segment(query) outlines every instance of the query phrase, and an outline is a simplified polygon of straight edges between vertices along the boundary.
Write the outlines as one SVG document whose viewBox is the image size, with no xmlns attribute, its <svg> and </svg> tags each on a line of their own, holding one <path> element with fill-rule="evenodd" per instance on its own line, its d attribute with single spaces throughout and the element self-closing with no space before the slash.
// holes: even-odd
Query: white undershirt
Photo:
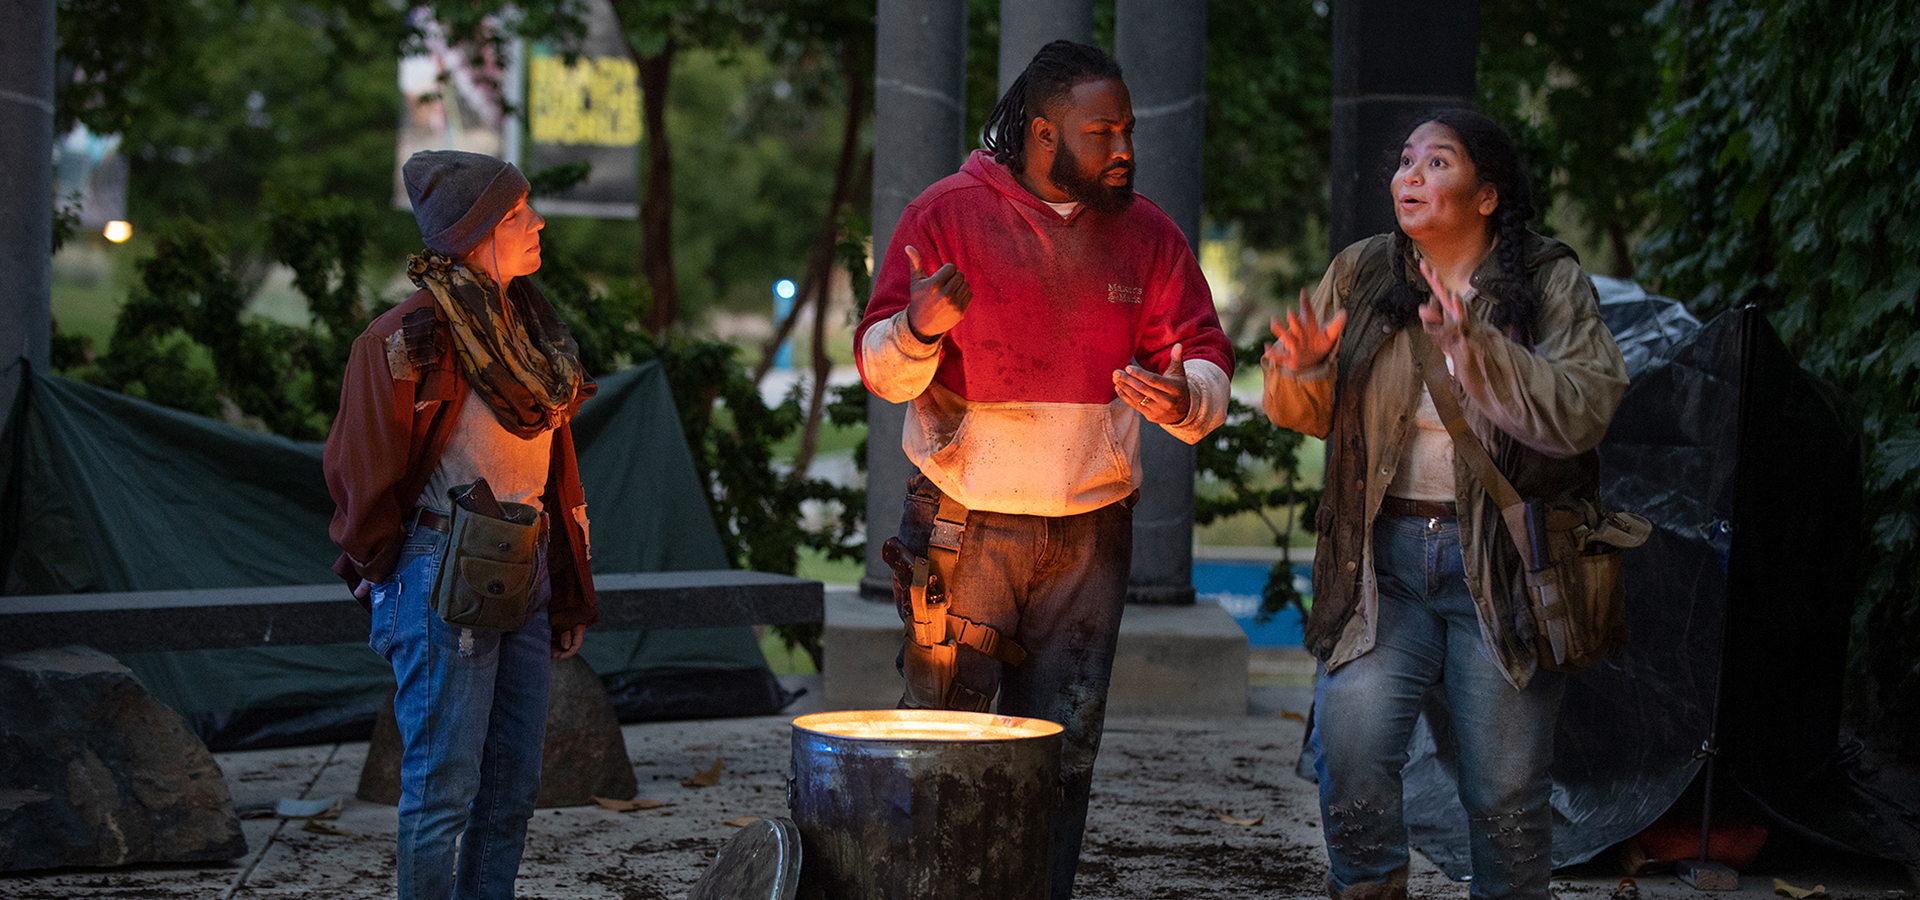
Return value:
<svg viewBox="0 0 1920 900">
<path fill-rule="evenodd" d="M 1058 203 L 1043 200 L 1047 205 L 1053 209 L 1064 218 L 1070 217 L 1073 212 L 1079 205 L 1078 201 L 1071 200 Z"/>
<path fill-rule="evenodd" d="M 417 503 L 442 512 L 450 512 L 448 489 L 485 477 L 494 496 L 500 501 L 521 503 L 540 509 L 548 473 L 553 432 L 549 429 L 532 438 L 521 439 L 501 426 L 484 400 L 471 390 L 436 468 Z"/>
</svg>

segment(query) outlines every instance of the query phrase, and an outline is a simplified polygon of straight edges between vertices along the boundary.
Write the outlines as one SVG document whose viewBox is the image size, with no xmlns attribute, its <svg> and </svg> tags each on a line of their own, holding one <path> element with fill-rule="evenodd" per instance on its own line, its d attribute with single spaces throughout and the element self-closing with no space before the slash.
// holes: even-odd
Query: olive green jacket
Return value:
<svg viewBox="0 0 1920 900">
<path fill-rule="evenodd" d="M 1327 440 L 1326 492 L 1318 516 L 1319 539 L 1306 644 L 1332 670 L 1370 651 L 1375 644 L 1378 609 L 1371 526 L 1413 432 L 1422 386 L 1408 333 L 1377 307 L 1393 283 L 1391 264 L 1408 266 L 1409 284 L 1423 296 L 1429 291 L 1412 257 L 1394 261 L 1391 236 L 1383 235 L 1355 243 L 1337 256 L 1309 301 L 1322 323 L 1344 308 L 1349 320 L 1329 364 L 1302 371 L 1265 365 L 1263 405 L 1273 423 Z M 1550 239 L 1530 234 L 1528 265 L 1544 299 L 1532 326 L 1533 345 L 1527 347 L 1487 322 L 1499 294 L 1497 253 L 1491 252 L 1471 279 L 1478 294 L 1468 299 L 1469 316 L 1462 344 L 1448 359 L 1469 426 L 1523 497 L 1594 492 L 1598 462 L 1591 450 L 1600 442 L 1627 384 L 1624 362 L 1599 314 L 1597 294 L 1569 248 Z M 1523 688 L 1533 674 L 1532 623 L 1517 555 L 1498 510 L 1462 459 L 1454 464 L 1465 573 L 1478 610 L 1483 642 L 1513 685 Z"/>
</svg>

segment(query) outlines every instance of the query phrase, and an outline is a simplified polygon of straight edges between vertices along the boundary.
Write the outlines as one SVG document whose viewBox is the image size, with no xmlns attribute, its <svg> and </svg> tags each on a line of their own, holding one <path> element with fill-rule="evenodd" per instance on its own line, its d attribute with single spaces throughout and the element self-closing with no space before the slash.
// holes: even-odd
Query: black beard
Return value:
<svg viewBox="0 0 1920 900">
<path fill-rule="evenodd" d="M 1099 213 L 1115 213 L 1127 210 L 1134 198 L 1131 162 L 1117 163 L 1093 177 L 1082 176 L 1079 159 L 1063 147 L 1056 155 L 1049 172 L 1050 181 L 1074 200 Z M 1103 180 L 1106 173 L 1117 169 L 1125 171 L 1128 177 L 1124 184 L 1117 186 L 1108 185 Z"/>
</svg>

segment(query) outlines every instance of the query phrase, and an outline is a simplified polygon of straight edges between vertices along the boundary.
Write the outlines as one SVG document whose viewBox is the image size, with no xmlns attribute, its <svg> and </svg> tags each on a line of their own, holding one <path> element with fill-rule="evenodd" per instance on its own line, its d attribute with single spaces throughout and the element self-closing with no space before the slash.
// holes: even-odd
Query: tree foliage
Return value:
<svg viewBox="0 0 1920 900">
<path fill-rule="evenodd" d="M 1486 0 L 1481 4 L 1478 79 L 1481 106 L 1516 136 L 1532 166 L 1537 205 L 1544 211 L 1555 199 L 1567 203 L 1610 252 L 1611 260 L 1583 259 L 1587 269 L 1631 278 L 1635 272 L 1632 243 L 1651 211 L 1653 185 L 1658 176 L 1655 160 L 1645 146 L 1649 116 L 1659 92 L 1659 69 L 1654 60 L 1655 29 L 1646 14 L 1653 0 L 1589 0 L 1577 4 L 1540 0 Z"/>
<path fill-rule="evenodd" d="M 1226 422 L 1196 445 L 1196 473 L 1211 490 L 1196 490 L 1194 521 L 1202 526 L 1232 515 L 1253 514 L 1269 529 L 1281 555 L 1270 570 L 1256 620 L 1263 622 L 1290 605 L 1306 611 L 1306 601 L 1294 586 L 1290 549 L 1296 528 L 1309 534 L 1315 530 L 1312 511 L 1318 507 L 1322 489 L 1304 482 L 1299 451 L 1305 442 L 1302 434 L 1273 425 L 1262 410 L 1231 398 Z M 1258 367 L 1263 347 L 1257 342 L 1235 349 L 1236 365 Z"/>
<path fill-rule="evenodd" d="M 1239 225 L 1242 238 L 1253 247 L 1289 251 L 1310 271 L 1326 258 L 1324 229 L 1330 201 L 1331 22 L 1326 4 L 1303 1 L 1252 4 L 1210 0 L 1207 16 L 1205 139 L 1202 155 L 1202 195 L 1206 217 L 1217 225 Z"/>
<path fill-rule="evenodd" d="M 1662 287 L 1704 316 L 1752 303 L 1760 308 L 1807 369 L 1839 385 L 1858 405 L 1869 450 L 1866 492 L 1869 569 L 1856 620 L 1856 652 L 1863 651 L 1877 709 L 1890 722 L 1920 723 L 1920 427 L 1920 134 L 1920 18 L 1904 7 L 1851 0 L 1826 3 L 1791 0 L 1752 3 L 1663 1 L 1650 14 L 1658 26 L 1662 92 L 1651 123 L 1663 174 L 1657 188 L 1658 215 L 1643 248 Z M 1920 747 L 1920 735 L 1909 735 L 1908 751 Z"/>
</svg>

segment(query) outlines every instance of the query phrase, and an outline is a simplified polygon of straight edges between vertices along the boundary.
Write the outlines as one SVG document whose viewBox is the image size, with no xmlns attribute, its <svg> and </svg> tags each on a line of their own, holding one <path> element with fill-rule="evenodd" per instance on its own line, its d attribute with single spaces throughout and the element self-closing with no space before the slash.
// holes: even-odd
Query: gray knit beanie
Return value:
<svg viewBox="0 0 1920 900">
<path fill-rule="evenodd" d="M 425 244 L 428 248 L 459 258 L 476 246 L 511 210 L 530 190 L 529 182 L 515 166 L 487 155 L 461 151 L 428 150 L 414 153 L 403 166 L 403 179 Z"/>
</svg>

